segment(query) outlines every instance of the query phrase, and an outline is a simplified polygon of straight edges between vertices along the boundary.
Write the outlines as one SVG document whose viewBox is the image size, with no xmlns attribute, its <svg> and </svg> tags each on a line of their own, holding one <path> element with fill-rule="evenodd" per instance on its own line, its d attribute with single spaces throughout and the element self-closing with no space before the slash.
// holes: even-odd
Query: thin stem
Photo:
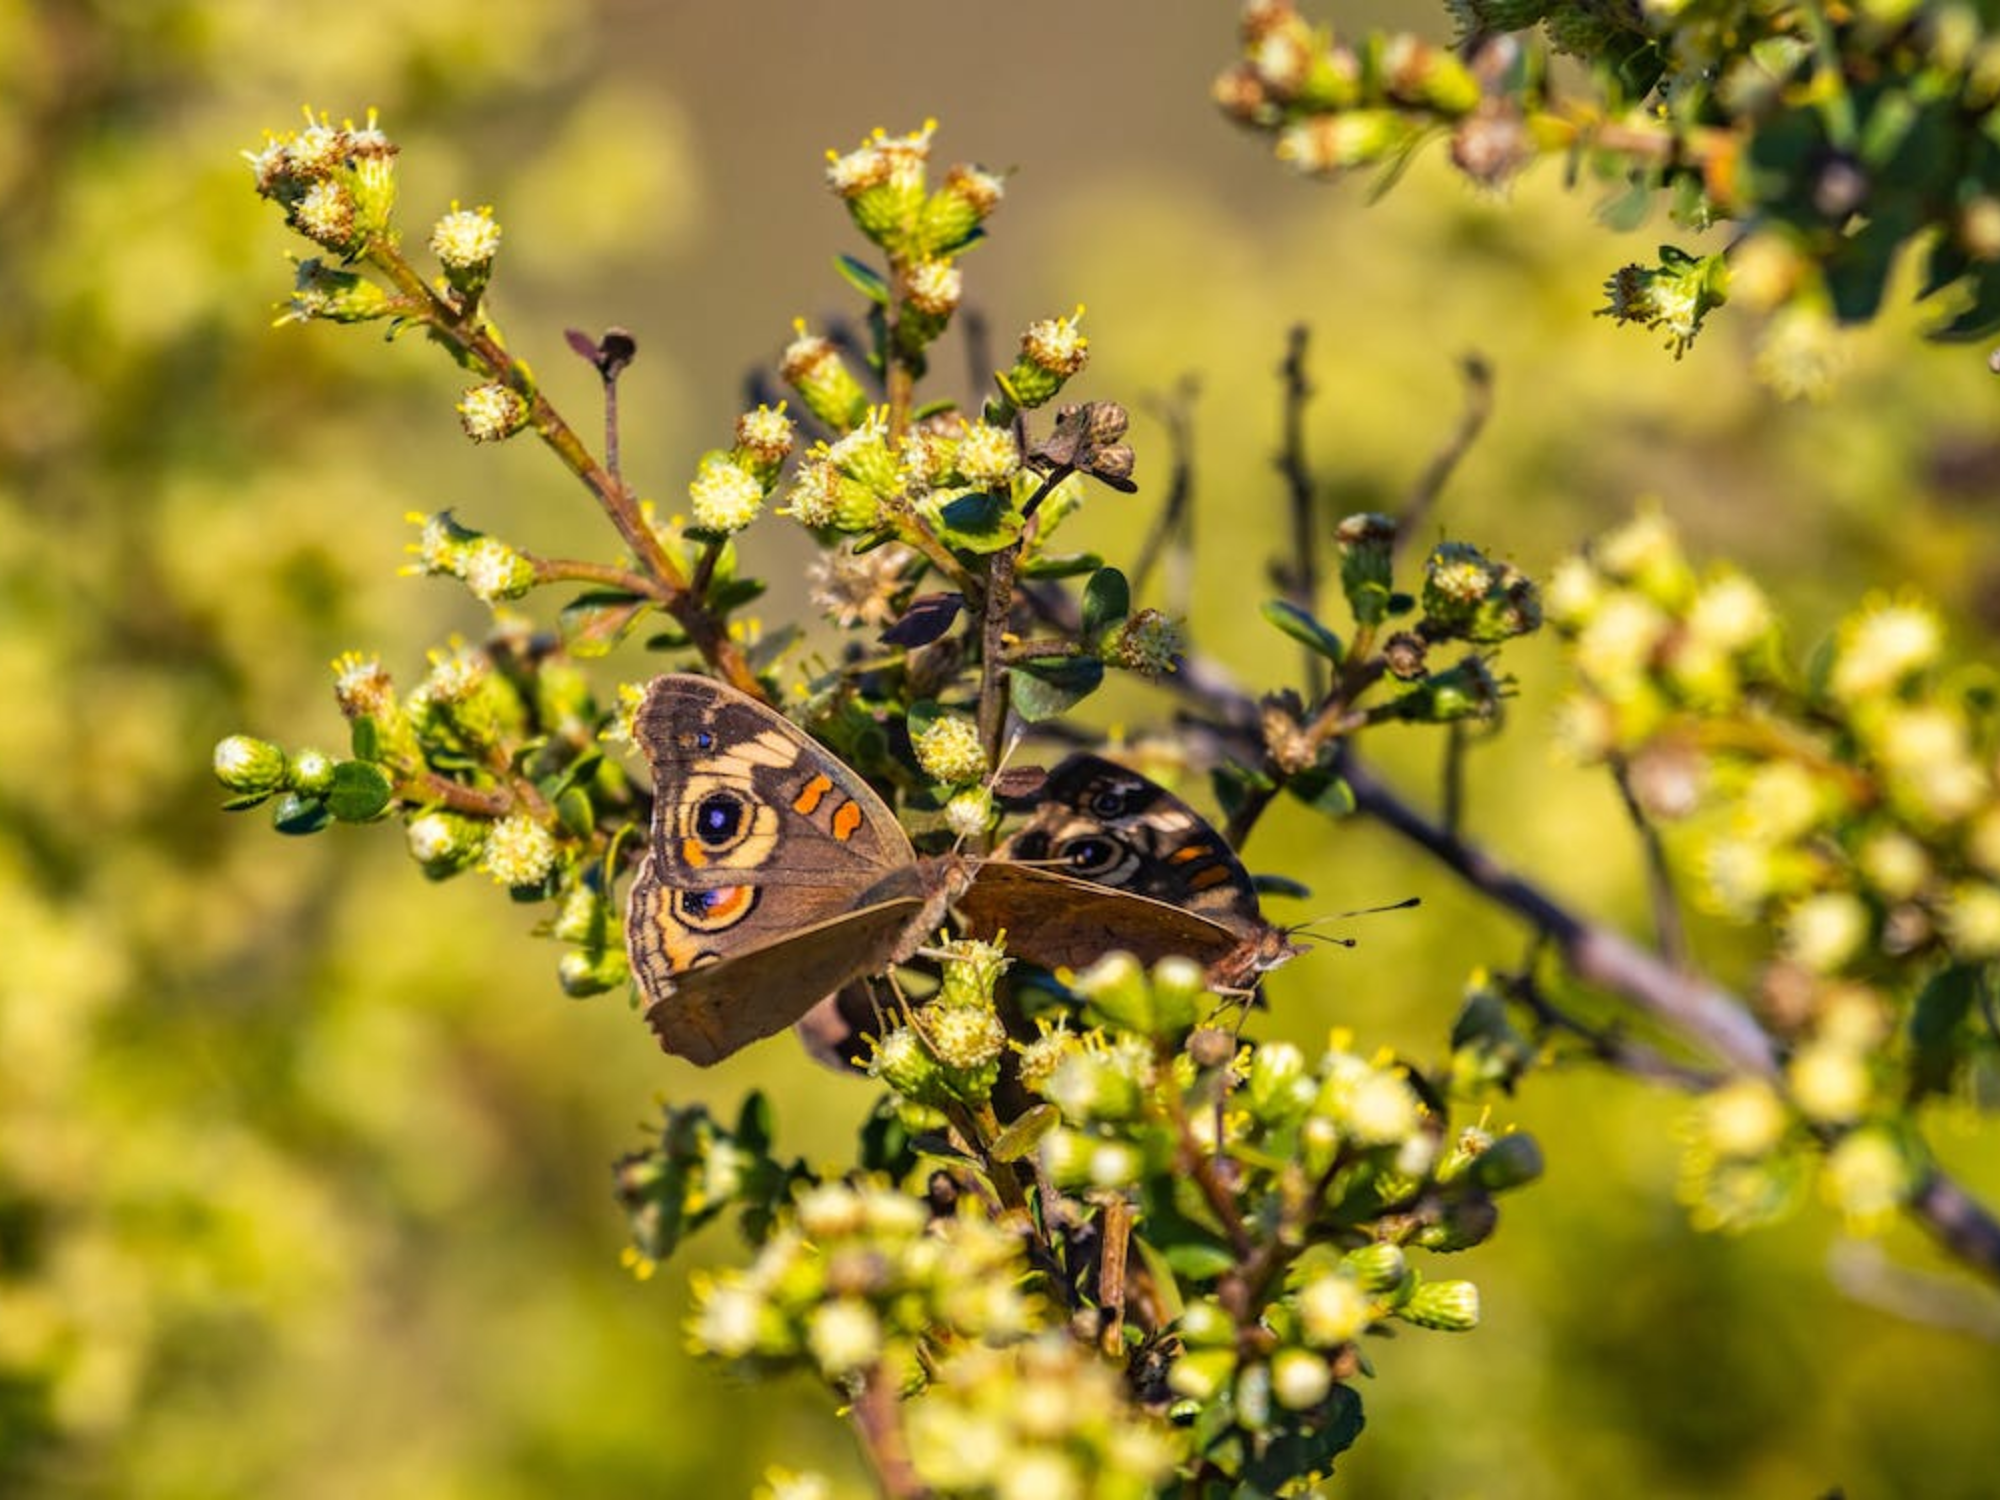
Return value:
<svg viewBox="0 0 2000 1500">
<path fill-rule="evenodd" d="M 453 346 L 472 365 L 515 391 L 528 406 L 528 425 L 591 492 L 644 572 L 661 584 L 660 605 L 679 623 L 703 658 L 737 688 L 761 699 L 766 694 L 740 645 L 730 638 L 725 624 L 688 592 L 689 576 L 646 521 L 634 492 L 610 469 L 600 463 L 541 392 L 526 365 L 509 354 L 491 324 L 470 307 L 461 307 L 441 295 L 388 242 L 375 242 L 366 253 L 368 262 L 392 281 L 403 296 L 428 308 L 427 324 L 433 336 Z"/>
<path fill-rule="evenodd" d="M 1629 766 L 1622 756 L 1614 756 L 1609 763 L 1610 774 L 1629 818 L 1642 843 L 1656 944 L 1663 957 L 1677 969 L 1687 969 L 1689 959 L 1686 932 L 1666 852 L 1658 831 L 1633 791 Z"/>
<path fill-rule="evenodd" d="M 1013 599 L 1019 544 L 1002 549 L 990 556 L 981 627 L 981 678 L 977 725 L 989 766 L 999 766 L 1008 715 L 1010 679 L 1004 658 L 1004 645 Z"/>
<path fill-rule="evenodd" d="M 1449 478 L 1476 441 L 1491 414 L 1494 386 L 1490 366 L 1477 353 L 1464 356 L 1459 367 L 1465 384 L 1464 404 L 1457 427 L 1426 467 L 1403 504 L 1392 548 L 1398 552 L 1424 528 Z"/>
<path fill-rule="evenodd" d="M 932 1493 L 919 1476 L 910 1455 L 900 1421 L 900 1406 L 895 1389 L 878 1366 L 864 1376 L 861 1388 L 850 1412 L 883 1495 L 890 1500 L 926 1500 Z"/>
<path fill-rule="evenodd" d="M 663 600 L 668 592 L 659 580 L 613 565 L 586 560 L 549 558 L 523 553 L 534 569 L 534 581 L 538 584 L 568 581 L 594 583 L 645 598 Z"/>
<path fill-rule="evenodd" d="M 1305 363 L 1311 333 L 1307 325 L 1300 323 L 1289 330 L 1286 356 L 1281 366 L 1284 390 L 1282 447 L 1276 465 L 1285 479 L 1292 536 L 1293 557 L 1284 570 L 1286 589 L 1292 603 L 1309 616 L 1316 614 L 1319 588 L 1319 551 L 1315 487 L 1304 450 L 1304 413 L 1314 392 Z M 1317 653 L 1304 647 L 1304 678 L 1310 699 L 1317 701 L 1326 691 L 1326 663 Z"/>
</svg>

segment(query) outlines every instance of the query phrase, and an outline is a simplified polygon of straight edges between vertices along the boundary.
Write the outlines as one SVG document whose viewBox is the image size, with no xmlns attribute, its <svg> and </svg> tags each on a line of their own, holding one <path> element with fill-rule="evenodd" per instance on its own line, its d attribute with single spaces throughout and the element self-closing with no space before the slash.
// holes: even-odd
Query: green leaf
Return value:
<svg viewBox="0 0 2000 1500">
<path fill-rule="evenodd" d="M 1025 1158 L 1060 1123 L 1060 1113 L 1053 1104 L 1041 1103 L 1032 1107 L 1011 1123 L 994 1139 L 988 1154 L 996 1161 L 1011 1162 Z"/>
<path fill-rule="evenodd" d="M 1106 631 L 1119 625 L 1131 614 L 1131 589 L 1124 574 L 1115 567 L 1105 567 L 1093 574 L 1085 587 L 1082 605 L 1082 631 L 1086 640 L 1095 640 Z"/>
<path fill-rule="evenodd" d="M 1330 771 L 1316 767 L 1305 770 L 1292 778 L 1287 787 L 1291 794 L 1316 811 L 1332 818 L 1345 818 L 1353 813 L 1357 804 L 1351 788 L 1342 778 Z"/>
<path fill-rule="evenodd" d="M 588 838 L 594 827 L 594 808 L 589 796 L 578 787 L 569 787 L 555 799 L 555 811 L 564 829 L 579 838 Z"/>
<path fill-rule="evenodd" d="M 1019 569 L 1019 577 L 1035 579 L 1062 579 L 1095 572 L 1103 566 L 1101 555 L 1090 552 L 1040 556 L 1023 563 Z"/>
<path fill-rule="evenodd" d="M 1102 682 L 1105 670 L 1102 660 L 1088 657 L 1040 658 L 1017 664 L 1012 671 L 1012 694 L 1014 706 L 1025 721 L 1040 722 L 1060 715 L 1094 691 Z"/>
<path fill-rule="evenodd" d="M 559 628 L 563 641 L 573 655 L 584 657 L 603 656 L 625 635 L 650 602 L 642 596 L 619 590 L 591 591 L 579 596 L 563 608 L 559 615 Z"/>
<path fill-rule="evenodd" d="M 740 1110 L 735 1132 L 738 1145 L 755 1156 L 768 1156 L 774 1137 L 774 1123 L 772 1107 L 767 1096 L 760 1090 L 753 1089 L 744 1099 Z"/>
<path fill-rule="evenodd" d="M 382 769 L 368 761 L 343 761 L 334 767 L 331 783 L 325 797 L 326 810 L 339 821 L 355 823 L 369 821 L 381 815 L 393 797 L 393 784 Z"/>
<path fill-rule="evenodd" d="M 712 608 L 725 613 L 760 598 L 767 590 L 767 582 L 755 578 L 741 577 L 712 581 L 705 593 L 705 600 Z"/>
<path fill-rule="evenodd" d="M 745 653 L 747 659 L 754 672 L 761 675 L 767 672 L 795 645 L 803 638 L 803 629 L 794 623 L 788 623 L 763 634 Z"/>
<path fill-rule="evenodd" d="M 273 806 L 273 825 L 280 834 L 299 836 L 318 832 L 325 828 L 332 819 L 324 799 L 291 792 L 282 795 Z"/>
<path fill-rule="evenodd" d="M 852 256 L 843 254 L 836 258 L 836 270 L 845 280 L 865 297 L 879 306 L 886 305 L 889 299 L 889 288 L 883 276 L 872 267 Z"/>
<path fill-rule="evenodd" d="M 1909 1033 L 1914 1052 L 1911 1069 L 1910 1094 L 1912 1102 L 1949 1089 L 1966 1059 L 1960 1041 L 1960 1030 L 1980 990 L 1984 975 L 1983 966 L 1960 964 L 1948 966 L 1932 976 L 1917 996 L 1909 1021 Z"/>
<path fill-rule="evenodd" d="M 252 792 L 231 797 L 222 804 L 223 809 L 229 811 L 246 810 L 261 805 L 273 795 L 269 792 Z"/>
<path fill-rule="evenodd" d="M 1296 1418 L 1253 1455 L 1242 1471 L 1244 1480 L 1274 1494 L 1282 1487 L 1295 1486 L 1299 1480 L 1321 1477 L 1331 1471 L 1334 1459 L 1356 1441 L 1364 1425 L 1361 1397 L 1352 1387 L 1337 1384 L 1315 1416 L 1315 1425 L 1307 1426 Z"/>
<path fill-rule="evenodd" d="M 1286 600 L 1272 599 L 1261 605 L 1261 612 L 1266 621 L 1282 632 L 1335 664 L 1341 663 L 1345 647 L 1337 636 L 1306 611 Z"/>
<path fill-rule="evenodd" d="M 1235 1257 L 1228 1247 L 1203 1241 L 1190 1240 L 1160 1248 L 1160 1256 L 1177 1276 L 1205 1283 L 1221 1276 L 1235 1266 Z"/>
<path fill-rule="evenodd" d="M 1020 537 L 1023 521 L 1007 496 L 985 491 L 973 491 L 958 496 L 937 508 L 937 532 L 947 545 L 977 555 L 987 555 L 1011 545 Z"/>
<path fill-rule="evenodd" d="M 1969 341 L 1986 337 L 2000 327 L 2000 261 L 1983 266 L 1981 273 L 1967 282 L 1972 292 L 1972 301 L 1953 318 L 1928 335 L 1935 340 L 1947 342 Z"/>
</svg>

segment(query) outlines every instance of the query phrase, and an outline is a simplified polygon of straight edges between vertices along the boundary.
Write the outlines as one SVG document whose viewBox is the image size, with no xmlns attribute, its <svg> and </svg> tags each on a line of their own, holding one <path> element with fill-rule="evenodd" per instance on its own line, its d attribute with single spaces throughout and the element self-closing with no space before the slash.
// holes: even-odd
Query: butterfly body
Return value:
<svg viewBox="0 0 2000 1500">
<path fill-rule="evenodd" d="M 1074 756 L 1052 772 L 1035 813 L 992 860 L 919 856 L 889 807 L 854 771 L 771 708 L 708 678 L 670 673 L 652 682 L 635 719 L 635 736 L 648 758 L 655 788 L 651 835 L 627 902 L 627 946 L 648 1019 L 665 1049 L 706 1066 L 797 1021 L 824 997 L 909 959 L 954 912 L 973 937 L 1005 937 L 1009 953 L 1046 967 L 1079 967 L 1119 948 L 1150 962 L 1173 952 L 1197 959 L 1219 983 L 1240 985 L 1293 950 L 1258 911 L 1254 888 L 1226 844 L 1190 808 L 1146 779 L 1094 756 Z"/>
</svg>

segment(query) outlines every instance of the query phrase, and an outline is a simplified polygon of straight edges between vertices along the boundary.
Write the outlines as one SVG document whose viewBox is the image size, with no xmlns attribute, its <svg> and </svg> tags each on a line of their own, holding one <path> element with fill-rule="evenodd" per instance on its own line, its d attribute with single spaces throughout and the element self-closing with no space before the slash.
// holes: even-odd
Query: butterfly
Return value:
<svg viewBox="0 0 2000 1500">
<path fill-rule="evenodd" d="M 627 948 L 647 1019 L 666 1050 L 706 1066 L 790 1024 L 852 981 L 885 972 L 932 940 L 951 911 L 969 936 L 1004 936 L 1010 954 L 1047 967 L 1081 966 L 1120 948 L 1148 963 L 1175 952 L 1195 958 L 1223 982 L 1239 982 L 1296 951 L 1258 912 L 1254 886 L 1225 842 L 1184 803 L 1144 778 L 1095 756 L 1073 756 L 1052 772 L 1030 820 L 991 859 L 919 855 L 890 809 L 859 775 L 772 708 L 707 677 L 670 673 L 652 681 L 634 719 L 635 738 L 647 757 L 655 789 L 650 839 L 627 900 Z"/>
</svg>

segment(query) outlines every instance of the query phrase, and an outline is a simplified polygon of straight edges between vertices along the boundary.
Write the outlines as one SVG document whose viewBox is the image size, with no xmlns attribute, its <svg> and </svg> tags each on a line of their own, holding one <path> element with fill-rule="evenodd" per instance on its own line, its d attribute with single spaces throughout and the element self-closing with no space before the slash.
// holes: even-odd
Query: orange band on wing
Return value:
<svg viewBox="0 0 2000 1500">
<path fill-rule="evenodd" d="M 1194 842 L 1176 850 L 1168 856 L 1169 862 L 1176 864 L 1183 864 L 1213 853 L 1212 849 L 1204 843 Z"/>
<path fill-rule="evenodd" d="M 1203 891 L 1228 882 L 1232 879 L 1232 873 L 1227 865 L 1218 864 L 1191 877 L 1188 883 L 1191 890 Z"/>
<path fill-rule="evenodd" d="M 694 838 L 685 838 L 682 842 L 682 856 L 684 863 L 695 868 L 707 866 L 708 858 L 699 841 Z"/>
<path fill-rule="evenodd" d="M 844 842 L 851 838 L 862 826 L 863 814 L 861 809 L 854 801 L 848 801 L 836 810 L 832 819 L 832 833 L 836 839 Z"/>
<path fill-rule="evenodd" d="M 832 786 L 832 780 L 822 773 L 811 778 L 800 791 L 793 804 L 794 810 L 803 815 L 811 816 Z"/>
</svg>

